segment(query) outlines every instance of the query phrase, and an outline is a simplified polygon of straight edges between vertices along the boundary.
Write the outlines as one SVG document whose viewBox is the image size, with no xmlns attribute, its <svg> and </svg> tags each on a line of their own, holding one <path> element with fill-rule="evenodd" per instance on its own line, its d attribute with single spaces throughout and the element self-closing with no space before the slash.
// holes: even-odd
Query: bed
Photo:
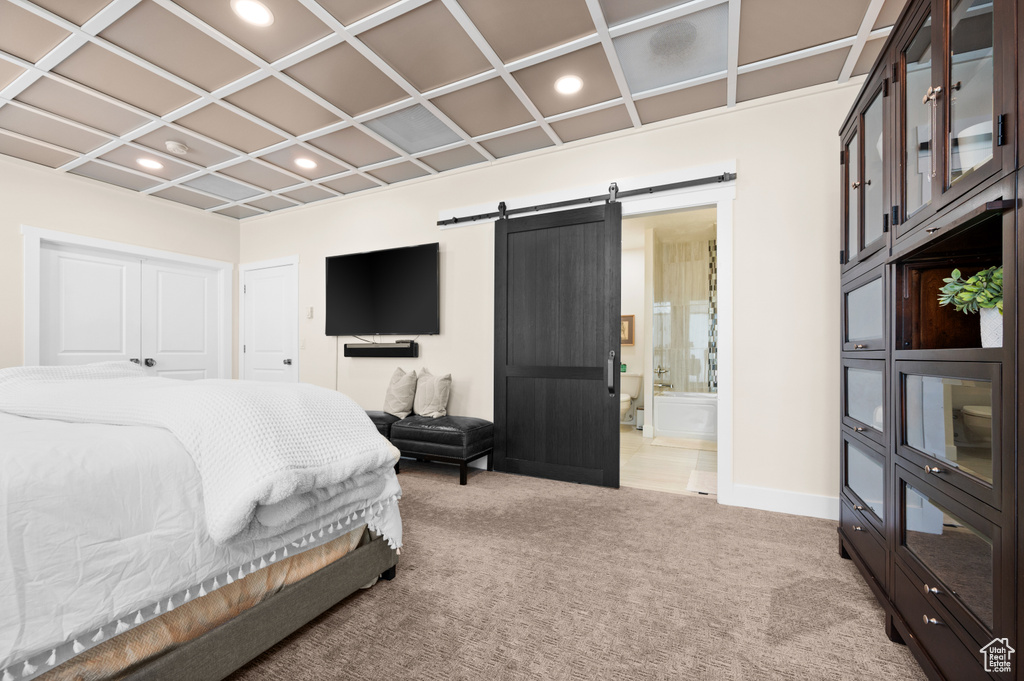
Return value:
<svg viewBox="0 0 1024 681">
<path fill-rule="evenodd" d="M 221 679 L 340 600 L 382 576 L 392 578 L 401 541 L 400 490 L 393 468 L 399 455 L 352 401 L 336 392 L 307 386 L 277 386 L 229 381 L 180 382 L 146 376 L 144 369 L 126 362 L 70 368 L 32 367 L 0 370 L 0 681 L 39 679 Z"/>
</svg>

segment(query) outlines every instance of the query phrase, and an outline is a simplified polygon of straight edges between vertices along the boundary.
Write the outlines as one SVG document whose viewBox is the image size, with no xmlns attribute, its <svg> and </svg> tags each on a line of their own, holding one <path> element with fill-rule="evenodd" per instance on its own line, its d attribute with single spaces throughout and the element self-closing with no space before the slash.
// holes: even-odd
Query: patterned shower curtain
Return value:
<svg viewBox="0 0 1024 681">
<path fill-rule="evenodd" d="M 714 241 L 661 242 L 656 236 L 654 259 L 653 358 L 655 371 L 660 367 L 668 372 L 653 376 L 655 383 L 671 384 L 673 391 L 688 392 L 717 392 L 716 367 L 712 367 L 713 353 L 717 333 L 716 324 L 717 302 L 714 257 L 716 250 Z"/>
</svg>

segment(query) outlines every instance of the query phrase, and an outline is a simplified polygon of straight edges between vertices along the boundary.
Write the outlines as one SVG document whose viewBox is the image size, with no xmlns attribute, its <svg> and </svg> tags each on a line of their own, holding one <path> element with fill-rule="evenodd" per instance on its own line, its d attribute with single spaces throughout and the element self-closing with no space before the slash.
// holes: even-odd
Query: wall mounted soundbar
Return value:
<svg viewBox="0 0 1024 681">
<path fill-rule="evenodd" d="M 357 343 L 344 345 L 344 357 L 418 357 L 418 344 L 414 341 L 386 343 Z"/>
</svg>

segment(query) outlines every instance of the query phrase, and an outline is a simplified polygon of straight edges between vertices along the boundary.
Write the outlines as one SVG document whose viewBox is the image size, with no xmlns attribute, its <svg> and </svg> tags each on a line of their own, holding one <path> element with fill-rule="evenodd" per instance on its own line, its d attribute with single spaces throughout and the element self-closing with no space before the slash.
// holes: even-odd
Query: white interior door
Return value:
<svg viewBox="0 0 1024 681">
<path fill-rule="evenodd" d="M 143 363 L 159 376 L 187 380 L 216 378 L 220 375 L 219 366 L 218 330 L 219 316 L 217 273 L 213 270 L 172 262 L 148 260 L 142 262 L 142 298 L 141 303 Z"/>
<path fill-rule="evenodd" d="M 73 365 L 104 361 L 140 359 L 140 260 L 102 251 L 47 244 L 40 249 L 40 363 L 46 365 Z"/>
<path fill-rule="evenodd" d="M 298 382 L 297 336 L 298 332 L 297 264 L 286 264 L 277 266 L 248 270 L 243 272 L 243 379 L 283 382 Z"/>
</svg>

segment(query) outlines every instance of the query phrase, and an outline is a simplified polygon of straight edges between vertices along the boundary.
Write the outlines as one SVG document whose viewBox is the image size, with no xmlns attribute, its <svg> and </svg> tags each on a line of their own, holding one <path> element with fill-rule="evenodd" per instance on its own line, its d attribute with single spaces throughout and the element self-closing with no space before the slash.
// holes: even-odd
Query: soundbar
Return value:
<svg viewBox="0 0 1024 681">
<path fill-rule="evenodd" d="M 411 341 L 392 343 L 357 343 L 344 345 L 344 357 L 418 357 L 418 343 Z"/>
</svg>

